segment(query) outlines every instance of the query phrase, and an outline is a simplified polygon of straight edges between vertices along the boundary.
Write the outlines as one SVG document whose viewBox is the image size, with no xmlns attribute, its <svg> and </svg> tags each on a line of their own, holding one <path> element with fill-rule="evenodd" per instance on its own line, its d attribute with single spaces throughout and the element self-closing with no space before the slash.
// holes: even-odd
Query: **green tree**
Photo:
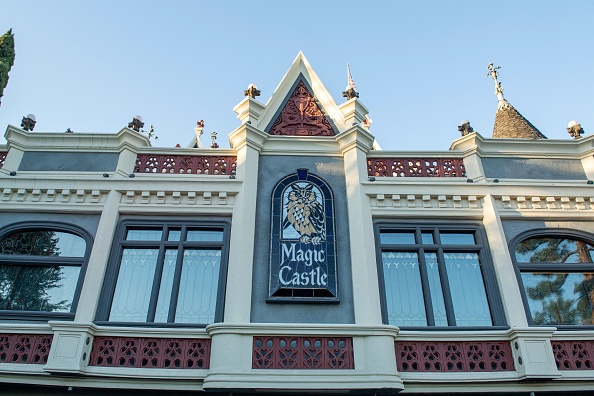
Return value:
<svg viewBox="0 0 594 396">
<path fill-rule="evenodd" d="M 581 273 L 582 280 L 573 284 L 566 284 L 568 279 L 576 280 L 569 275 L 572 273 L 531 273 L 540 277 L 540 281 L 532 287 L 526 287 L 526 293 L 531 301 L 540 301 L 541 309 L 532 313 L 535 324 L 594 324 L 593 308 L 594 304 L 594 275 L 589 273 Z M 570 267 L 572 263 L 592 263 L 591 252 L 594 248 L 583 241 L 558 238 L 531 238 L 520 243 L 516 249 L 516 253 L 529 257 L 529 262 L 536 263 L 567 263 Z M 574 294 L 568 299 L 570 289 Z"/>
<path fill-rule="evenodd" d="M 8 74 L 12 67 L 14 63 L 15 57 L 14 36 L 11 28 L 9 31 L 0 37 L 0 104 L 4 89 L 8 82 L 9 77 Z"/>
</svg>

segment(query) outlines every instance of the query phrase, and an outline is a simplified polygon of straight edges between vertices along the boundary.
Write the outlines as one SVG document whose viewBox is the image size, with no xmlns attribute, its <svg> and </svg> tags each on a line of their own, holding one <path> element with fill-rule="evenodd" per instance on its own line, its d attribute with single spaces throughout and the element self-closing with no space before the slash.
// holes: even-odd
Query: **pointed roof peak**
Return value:
<svg viewBox="0 0 594 396">
<path fill-rule="evenodd" d="M 536 139 L 547 139 L 547 137 L 543 134 L 506 100 L 503 95 L 503 87 L 498 79 L 500 66 L 495 67 L 490 62 L 488 69 L 487 77 L 492 77 L 495 83 L 495 94 L 498 99 L 498 104 L 492 138 L 513 138 Z"/>
</svg>

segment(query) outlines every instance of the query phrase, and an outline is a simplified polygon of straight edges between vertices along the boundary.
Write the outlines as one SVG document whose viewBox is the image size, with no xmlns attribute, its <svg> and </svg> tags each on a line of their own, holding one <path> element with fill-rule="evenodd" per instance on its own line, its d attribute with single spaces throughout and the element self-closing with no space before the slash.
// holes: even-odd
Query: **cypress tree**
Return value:
<svg viewBox="0 0 594 396">
<path fill-rule="evenodd" d="M 8 75 L 9 72 L 14 63 L 15 56 L 14 41 L 14 36 L 11 28 L 9 31 L 0 37 L 0 101 L 3 95 L 3 91 L 7 84 L 9 76 Z"/>
</svg>

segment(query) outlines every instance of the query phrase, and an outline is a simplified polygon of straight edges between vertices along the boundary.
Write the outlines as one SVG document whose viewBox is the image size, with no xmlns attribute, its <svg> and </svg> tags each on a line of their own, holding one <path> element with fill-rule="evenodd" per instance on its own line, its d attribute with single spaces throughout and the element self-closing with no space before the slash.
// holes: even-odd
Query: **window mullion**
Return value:
<svg viewBox="0 0 594 396">
<path fill-rule="evenodd" d="M 446 309 L 446 314 L 449 326 L 456 326 L 456 323 L 454 310 L 447 272 L 443 251 L 443 247 L 438 249 L 438 266 L 439 270 L 442 289 L 444 296 L 444 302 Z"/>
<path fill-rule="evenodd" d="M 147 322 L 154 322 L 155 319 L 157 302 L 159 294 L 159 290 L 161 283 L 163 269 L 164 263 L 165 251 L 165 247 L 162 242 L 160 245 L 155 271 L 148 310 L 147 318 Z"/>
<path fill-rule="evenodd" d="M 173 283 L 171 292 L 171 296 L 167 323 L 174 323 L 178 300 L 180 283 L 184 257 L 184 247 L 182 243 L 178 247 L 177 257 L 175 270 Z M 182 240 L 184 240 L 186 235 L 185 228 L 182 231 Z"/>
<path fill-rule="evenodd" d="M 427 325 L 430 326 L 435 326 L 435 321 L 431 293 L 434 292 L 430 290 L 426 264 L 425 257 L 425 251 L 422 247 L 418 249 L 419 258 L 419 262 L 421 279 L 421 283 L 422 287 L 426 313 Z"/>
</svg>

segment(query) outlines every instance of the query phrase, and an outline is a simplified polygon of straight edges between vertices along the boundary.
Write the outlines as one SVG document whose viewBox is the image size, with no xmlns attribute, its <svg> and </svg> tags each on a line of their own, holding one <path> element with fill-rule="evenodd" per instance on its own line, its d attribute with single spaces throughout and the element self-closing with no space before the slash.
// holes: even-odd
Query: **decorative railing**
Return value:
<svg viewBox="0 0 594 396">
<path fill-rule="evenodd" d="M 177 339 L 110 337 L 96 337 L 93 342 L 89 365 L 94 366 L 111 367 L 144 368 L 191 369 L 208 369 L 210 360 L 211 339 Z"/>
<path fill-rule="evenodd" d="M 594 341 L 551 341 L 556 364 L 559 370 L 594 370 Z"/>
<path fill-rule="evenodd" d="M 53 335 L 41 334 L 0 334 L 0 363 L 40 364 L 46 364 L 47 362 L 53 338 Z"/>
<path fill-rule="evenodd" d="M 252 369 L 354 369 L 353 346 L 351 337 L 283 337 L 277 336 L 273 337 L 255 336 L 253 342 Z"/>
<path fill-rule="evenodd" d="M 462 158 L 368 158 L 368 176 L 383 177 L 467 177 Z"/>
<path fill-rule="evenodd" d="M 6 157 L 8 153 L 6 152 L 0 152 L 0 169 L 2 168 L 6 159 Z"/>
<path fill-rule="evenodd" d="M 510 343 L 505 341 L 478 342 L 472 341 L 455 342 L 443 341 L 427 342 L 415 341 L 396 342 L 395 345 L 398 372 L 489 372 L 514 371 L 514 363 Z"/>
<path fill-rule="evenodd" d="M 230 175 L 235 173 L 238 159 L 234 156 L 206 156 L 172 155 L 138 154 L 134 169 L 134 173 L 163 173 L 186 174 L 226 175 Z"/>
</svg>

